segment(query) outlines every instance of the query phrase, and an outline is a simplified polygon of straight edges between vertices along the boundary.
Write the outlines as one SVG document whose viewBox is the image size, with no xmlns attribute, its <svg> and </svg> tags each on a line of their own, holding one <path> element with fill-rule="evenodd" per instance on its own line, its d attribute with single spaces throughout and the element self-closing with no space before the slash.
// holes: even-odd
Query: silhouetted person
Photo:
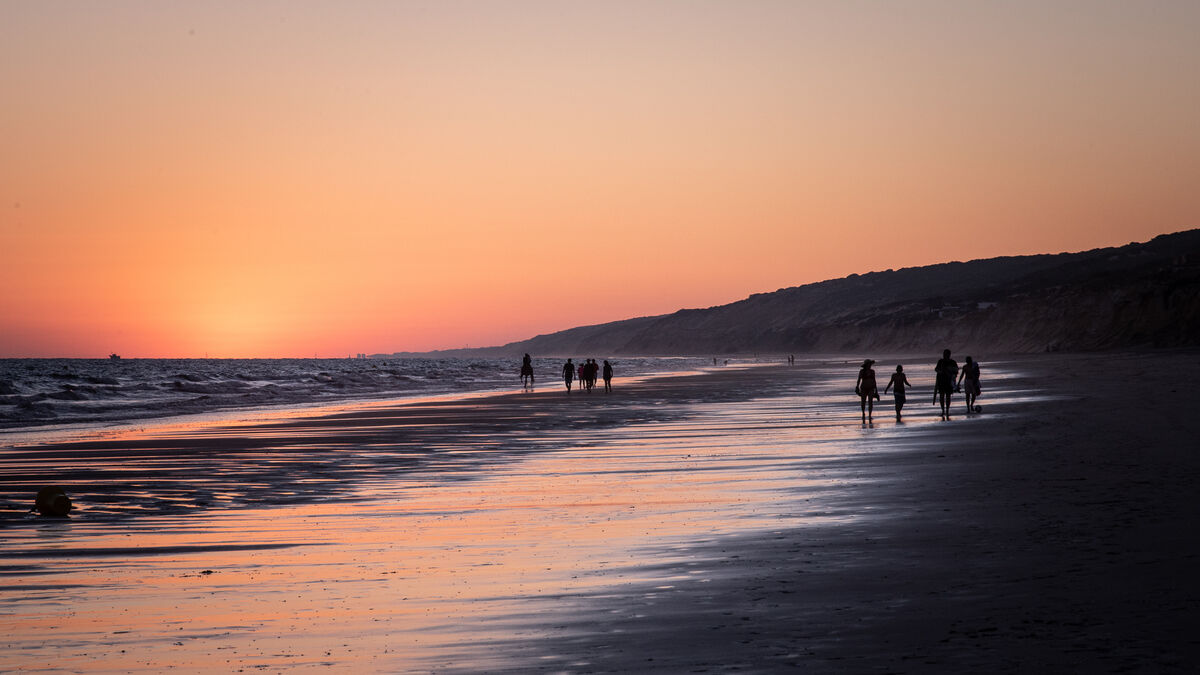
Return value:
<svg viewBox="0 0 1200 675">
<path fill-rule="evenodd" d="M 952 352 L 948 349 L 944 349 L 942 358 L 937 363 L 935 367 L 936 378 L 935 383 L 935 401 L 940 403 L 942 416 L 948 419 L 950 410 L 951 400 L 958 371 L 958 364 L 950 357 Z"/>
<path fill-rule="evenodd" d="M 579 388 L 586 388 L 586 380 L 585 367 L 586 361 L 578 365 L 577 370 L 577 378 L 579 381 Z"/>
<path fill-rule="evenodd" d="M 879 398 L 875 374 L 871 366 L 876 361 L 869 359 L 865 359 L 856 380 L 855 392 L 861 397 L 862 418 L 865 423 L 871 418 L 873 411 L 873 401 Z"/>
<path fill-rule="evenodd" d="M 521 369 L 521 375 L 523 386 L 527 389 L 532 388 L 534 384 L 534 373 L 530 356 L 527 352 L 523 358 Z"/>
<path fill-rule="evenodd" d="M 896 372 L 892 374 L 891 378 L 883 393 L 886 394 L 890 388 L 895 387 L 895 393 L 894 391 L 896 416 L 897 421 L 901 421 L 901 411 L 906 401 L 905 388 L 913 386 L 908 381 L 903 371 L 902 365 L 897 365 Z"/>
<path fill-rule="evenodd" d="M 602 372 L 605 388 L 605 392 L 607 393 L 611 392 L 611 380 L 613 376 L 613 369 L 609 361 L 605 359 Z"/>
<path fill-rule="evenodd" d="M 562 373 L 567 392 L 570 393 L 575 375 L 575 366 L 569 357 L 567 361 L 563 366 Z"/>
<path fill-rule="evenodd" d="M 965 360 L 966 362 L 962 368 L 959 380 L 963 385 L 963 390 L 965 395 L 968 414 L 974 410 L 976 398 L 981 393 L 980 380 L 980 368 L 978 362 L 973 360 L 971 356 L 967 356 Z"/>
<path fill-rule="evenodd" d="M 589 358 L 586 363 L 585 370 L 587 385 L 589 391 L 594 387 L 598 374 L 599 366 L 594 359 Z"/>
</svg>

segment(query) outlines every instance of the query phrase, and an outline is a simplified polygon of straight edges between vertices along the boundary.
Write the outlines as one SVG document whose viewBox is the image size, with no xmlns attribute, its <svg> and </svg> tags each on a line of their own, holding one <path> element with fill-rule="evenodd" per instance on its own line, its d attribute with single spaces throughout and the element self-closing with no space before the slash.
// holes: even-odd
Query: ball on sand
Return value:
<svg viewBox="0 0 1200 675">
<path fill-rule="evenodd" d="M 35 501 L 35 509 L 44 516 L 63 517 L 68 515 L 72 508 L 72 504 L 70 499 L 61 487 L 53 486 L 45 486 L 38 491 Z"/>
<path fill-rule="evenodd" d="M 982 406 L 977 404 L 974 408 L 974 412 L 979 413 L 982 411 Z"/>
</svg>

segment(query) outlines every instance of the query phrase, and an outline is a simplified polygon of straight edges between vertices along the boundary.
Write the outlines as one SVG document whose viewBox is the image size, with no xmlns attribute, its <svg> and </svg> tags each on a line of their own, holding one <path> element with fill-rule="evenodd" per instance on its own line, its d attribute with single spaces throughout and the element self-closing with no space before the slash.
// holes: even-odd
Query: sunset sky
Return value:
<svg viewBox="0 0 1200 675">
<path fill-rule="evenodd" d="M 1075 250 L 1122 244 L 1200 225 L 1200 2 L 700 2 L 0 2 L 0 356 L 321 356 L 494 345 L 568 327 L 731 302 L 754 293 L 867 271 L 993 256 Z"/>
</svg>

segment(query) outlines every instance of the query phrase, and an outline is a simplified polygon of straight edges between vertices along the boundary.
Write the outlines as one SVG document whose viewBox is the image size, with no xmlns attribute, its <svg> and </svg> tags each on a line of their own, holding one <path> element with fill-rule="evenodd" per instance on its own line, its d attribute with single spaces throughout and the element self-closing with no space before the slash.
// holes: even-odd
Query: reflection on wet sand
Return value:
<svg viewBox="0 0 1200 675">
<path fill-rule="evenodd" d="M 10 496 L 68 466 L 81 515 L 66 521 L 11 520 L 0 548 L 0 575 L 4 580 L 0 670 L 156 672 L 183 664 L 194 670 L 280 669 L 319 666 L 387 671 L 514 667 L 490 647 L 525 638 L 551 637 L 579 619 L 580 600 L 619 596 L 626 590 L 710 582 L 722 573 L 709 548 L 739 534 L 854 522 L 874 515 L 875 504 L 847 508 L 846 492 L 864 489 L 872 480 L 851 457 L 919 444 L 939 429 L 932 412 L 915 411 L 904 428 L 883 422 L 862 430 L 842 382 L 831 383 L 832 367 L 728 373 L 647 383 L 623 399 L 534 395 L 423 404 L 402 410 L 369 407 L 244 425 L 211 425 L 159 434 L 16 448 L 3 451 Z M 989 404 L 1000 410 L 1019 392 L 989 391 Z M 542 665 L 585 669 L 567 655 Z"/>
</svg>

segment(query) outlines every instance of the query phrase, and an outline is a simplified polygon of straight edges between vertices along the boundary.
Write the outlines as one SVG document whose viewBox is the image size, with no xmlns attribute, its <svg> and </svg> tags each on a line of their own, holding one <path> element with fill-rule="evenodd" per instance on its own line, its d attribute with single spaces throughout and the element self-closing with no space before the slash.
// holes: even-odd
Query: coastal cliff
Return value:
<svg viewBox="0 0 1200 675">
<path fill-rule="evenodd" d="M 764 293 L 727 305 L 575 328 L 469 353 L 495 355 L 519 354 L 694 355 L 742 354 L 757 352 L 826 353 L 874 351 L 924 351 L 945 345 L 960 350 L 1021 353 L 1052 351 L 1082 351 L 1142 347 L 1167 348 L 1200 345 L 1200 229 L 1159 236 L 1148 242 L 1075 253 L 993 258 L 863 274 Z"/>
</svg>

